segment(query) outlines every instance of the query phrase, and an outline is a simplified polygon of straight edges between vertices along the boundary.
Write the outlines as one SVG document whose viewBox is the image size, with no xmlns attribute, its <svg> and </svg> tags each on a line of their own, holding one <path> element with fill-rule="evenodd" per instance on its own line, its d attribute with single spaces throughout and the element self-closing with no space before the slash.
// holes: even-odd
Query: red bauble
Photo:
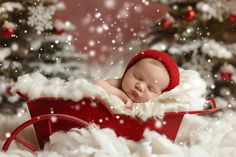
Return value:
<svg viewBox="0 0 236 157">
<path fill-rule="evenodd" d="M 171 28 L 173 24 L 173 20 L 168 18 L 165 18 L 161 20 L 161 26 L 166 29 L 170 29 Z"/>
<path fill-rule="evenodd" d="M 186 10 L 188 11 L 184 12 L 183 17 L 186 21 L 190 22 L 194 20 L 196 17 L 196 12 L 194 10 L 190 9 L 191 10 Z"/>
<path fill-rule="evenodd" d="M 54 33 L 58 35 L 61 35 L 65 30 L 62 28 L 60 28 L 54 27 Z"/>
<path fill-rule="evenodd" d="M 221 79 L 227 81 L 227 80 L 231 80 L 232 74 L 233 73 L 227 73 L 224 72 L 220 73 L 220 75 Z"/>
<path fill-rule="evenodd" d="M 236 15 L 231 14 L 231 15 L 228 16 L 228 21 L 231 22 L 236 22 Z"/>
<path fill-rule="evenodd" d="M 1 33 L 4 38 L 11 38 L 15 33 L 15 28 L 13 27 L 6 27 L 4 24 L 1 28 Z"/>
<path fill-rule="evenodd" d="M 6 89 L 6 95 L 9 96 L 13 96 L 13 93 L 11 92 L 12 86 L 8 86 Z"/>
<path fill-rule="evenodd" d="M 220 72 L 220 76 L 222 80 L 231 80 L 232 74 L 233 76 L 234 68 L 231 64 L 229 64 L 225 63 L 222 67 L 221 65 Z"/>
</svg>

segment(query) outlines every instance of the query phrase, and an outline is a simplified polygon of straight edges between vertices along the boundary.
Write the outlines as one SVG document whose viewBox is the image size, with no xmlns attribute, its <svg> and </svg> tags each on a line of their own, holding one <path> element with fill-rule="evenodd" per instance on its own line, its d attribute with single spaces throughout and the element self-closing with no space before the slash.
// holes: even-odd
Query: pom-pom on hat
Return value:
<svg viewBox="0 0 236 157">
<path fill-rule="evenodd" d="M 168 87 L 163 91 L 168 91 L 174 88 L 179 84 L 180 80 L 180 76 L 178 66 L 176 63 L 167 53 L 155 50 L 144 50 L 146 51 L 142 51 L 135 55 L 128 64 L 125 70 L 122 78 L 123 78 L 127 70 L 131 67 L 137 62 L 142 59 L 146 58 L 150 58 L 155 59 L 162 63 L 164 65 L 168 72 L 170 79 L 170 81 Z"/>
</svg>

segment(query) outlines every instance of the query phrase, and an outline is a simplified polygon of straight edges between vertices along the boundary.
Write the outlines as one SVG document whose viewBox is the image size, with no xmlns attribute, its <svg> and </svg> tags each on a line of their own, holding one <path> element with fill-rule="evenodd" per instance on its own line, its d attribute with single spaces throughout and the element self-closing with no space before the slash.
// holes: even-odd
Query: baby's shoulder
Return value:
<svg viewBox="0 0 236 157">
<path fill-rule="evenodd" d="M 105 80 L 111 85 L 117 88 L 121 89 L 121 78 L 112 78 Z"/>
</svg>

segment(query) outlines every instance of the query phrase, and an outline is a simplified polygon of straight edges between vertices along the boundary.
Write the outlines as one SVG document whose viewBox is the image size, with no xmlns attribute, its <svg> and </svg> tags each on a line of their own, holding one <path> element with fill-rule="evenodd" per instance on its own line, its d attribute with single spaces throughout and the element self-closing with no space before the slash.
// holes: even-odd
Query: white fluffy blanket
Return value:
<svg viewBox="0 0 236 157">
<path fill-rule="evenodd" d="M 206 84 L 196 71 L 180 69 L 180 75 L 181 77 L 179 86 L 172 90 L 164 93 L 160 96 L 156 98 L 145 103 L 136 103 L 131 110 L 125 108 L 123 102 L 117 97 L 106 92 L 102 88 L 91 83 L 84 79 L 79 79 L 67 82 L 59 78 L 48 79 L 39 73 L 38 72 L 21 76 L 18 80 L 14 87 L 14 91 L 19 91 L 27 95 L 31 99 L 42 97 L 52 97 L 56 98 L 60 97 L 66 100 L 71 99 L 69 100 L 78 101 L 84 97 L 95 97 L 100 99 L 106 103 L 113 111 L 115 113 L 120 113 L 129 115 L 134 116 L 138 116 L 145 120 L 149 117 L 153 116 L 157 116 L 161 117 L 165 112 L 170 111 L 180 111 L 199 110 L 203 109 L 204 104 L 205 100 L 204 94 L 206 93 Z"/>
</svg>

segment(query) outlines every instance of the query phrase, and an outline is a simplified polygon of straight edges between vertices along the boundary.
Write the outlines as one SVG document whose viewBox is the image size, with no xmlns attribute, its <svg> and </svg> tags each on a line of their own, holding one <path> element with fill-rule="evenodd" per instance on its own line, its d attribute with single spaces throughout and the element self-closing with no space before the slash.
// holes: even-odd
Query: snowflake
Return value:
<svg viewBox="0 0 236 157">
<path fill-rule="evenodd" d="M 41 5 L 40 5 L 36 7 L 30 7 L 28 8 L 30 16 L 29 16 L 27 24 L 35 28 L 39 34 L 43 31 L 47 29 L 51 29 L 53 28 L 52 17 L 52 16 L 55 12 L 55 8 L 53 7 L 48 8 L 44 7 Z"/>
</svg>

